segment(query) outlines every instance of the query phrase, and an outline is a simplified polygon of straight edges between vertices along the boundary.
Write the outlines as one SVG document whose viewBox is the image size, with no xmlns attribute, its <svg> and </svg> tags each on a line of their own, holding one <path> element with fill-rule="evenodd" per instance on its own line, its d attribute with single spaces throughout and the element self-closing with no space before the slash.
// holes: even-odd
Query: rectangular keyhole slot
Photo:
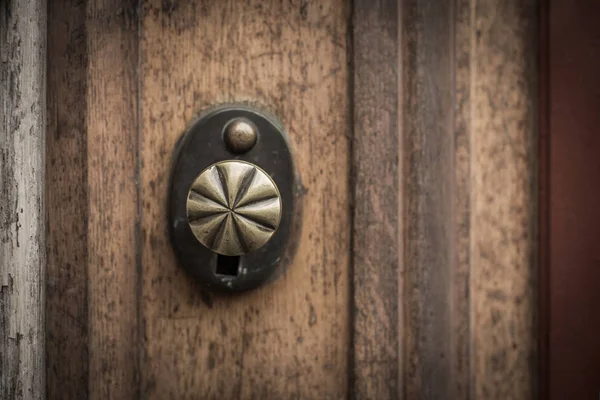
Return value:
<svg viewBox="0 0 600 400">
<path fill-rule="evenodd" d="M 240 256 L 227 256 L 219 254 L 217 258 L 216 274 L 220 275 L 233 277 L 237 277 L 239 272 Z"/>
</svg>

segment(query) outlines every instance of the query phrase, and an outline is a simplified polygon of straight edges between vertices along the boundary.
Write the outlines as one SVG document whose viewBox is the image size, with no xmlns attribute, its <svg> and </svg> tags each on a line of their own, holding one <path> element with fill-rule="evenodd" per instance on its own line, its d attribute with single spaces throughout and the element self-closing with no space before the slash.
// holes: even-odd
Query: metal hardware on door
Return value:
<svg viewBox="0 0 600 400">
<path fill-rule="evenodd" d="M 295 173 L 291 153 L 281 124 L 263 112 L 246 106 L 232 105 L 216 108 L 202 115 L 181 137 L 176 147 L 173 161 L 170 190 L 169 221 L 171 241 L 180 262 L 207 290 L 240 291 L 252 289 L 271 279 L 283 260 L 292 227 L 294 207 Z"/>
<path fill-rule="evenodd" d="M 279 192 L 275 183 L 263 170 L 253 164 L 240 161 L 224 161 L 212 165 L 201 173 L 191 186 L 187 201 L 187 209 L 188 221 L 193 233 L 200 243 L 219 254 L 227 256 L 239 256 L 255 250 L 267 243 L 279 226 L 281 215 L 281 202 Z"/>
</svg>

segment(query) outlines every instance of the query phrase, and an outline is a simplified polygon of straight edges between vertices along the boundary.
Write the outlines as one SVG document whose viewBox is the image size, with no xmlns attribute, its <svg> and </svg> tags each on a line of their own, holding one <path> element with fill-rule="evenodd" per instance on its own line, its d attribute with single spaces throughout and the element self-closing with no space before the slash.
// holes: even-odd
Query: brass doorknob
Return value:
<svg viewBox="0 0 600 400">
<path fill-rule="evenodd" d="M 229 160 L 213 164 L 200 173 L 191 186 L 188 195 L 186 205 L 188 221 L 193 234 L 199 242 L 216 253 L 228 256 L 238 256 L 254 251 L 268 242 L 278 228 L 281 218 L 281 199 L 279 190 L 269 175 L 259 167 L 249 162 L 234 160 Z"/>
</svg>

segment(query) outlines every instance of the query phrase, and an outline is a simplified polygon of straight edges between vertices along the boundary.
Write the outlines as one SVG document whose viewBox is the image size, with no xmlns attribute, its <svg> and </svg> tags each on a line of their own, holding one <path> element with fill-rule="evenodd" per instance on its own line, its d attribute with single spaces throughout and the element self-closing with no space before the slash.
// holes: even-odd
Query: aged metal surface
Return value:
<svg viewBox="0 0 600 400">
<path fill-rule="evenodd" d="M 230 151 L 234 153 L 244 153 L 253 148 L 257 141 L 258 137 L 257 129 L 249 120 L 242 118 L 236 118 L 226 126 L 224 134 L 224 139 Z"/>
<path fill-rule="evenodd" d="M 281 218 L 281 198 L 276 185 L 266 172 L 253 164 L 241 161 L 224 161 L 212 165 L 202 172 L 193 183 L 189 192 L 186 205 L 189 224 L 195 237 L 205 246 L 217 253 L 228 256 L 237 256 L 251 252 L 263 246 L 272 236 L 278 228 Z"/>
<path fill-rule="evenodd" d="M 0 399 L 45 399 L 45 336 L 44 329 L 45 280 L 44 165 L 46 98 L 45 84 L 46 48 L 46 1 L 36 0 L 27 2 L 7 0 L 0 5 Z"/>
<path fill-rule="evenodd" d="M 228 104 L 210 108 L 194 121 L 178 141 L 173 154 L 168 191 L 169 201 L 169 228 L 172 244 L 179 262 L 205 289 L 213 291 L 240 291 L 253 289 L 267 281 L 274 279 L 290 264 L 297 237 L 294 222 L 302 222 L 298 206 L 299 194 L 296 186 L 299 182 L 295 174 L 294 165 L 288 140 L 280 122 L 269 113 L 241 104 Z M 246 217 L 229 213 L 190 222 L 190 189 L 195 188 L 192 195 L 199 200 L 197 193 L 212 199 L 211 204 L 223 204 L 228 211 L 237 200 L 234 195 L 238 185 L 247 186 L 254 181 L 244 181 L 242 172 L 260 171 L 265 180 L 255 181 L 257 185 L 251 193 L 254 197 L 265 194 L 272 197 L 263 205 L 270 206 L 270 220 L 262 222 L 270 224 L 259 242 L 251 243 L 261 232 L 254 231 L 247 239 L 249 243 L 235 242 L 237 236 L 224 237 L 215 229 L 216 238 L 210 235 L 210 229 L 203 234 L 203 229 L 212 226 L 218 229 L 218 223 L 223 222 L 222 228 L 233 228 L 232 233 L 247 231 L 249 225 L 227 225 L 246 218 L 255 206 L 242 204 Z M 223 140 L 222 132 L 230 121 L 241 117 L 251 122 L 260 132 L 260 140 L 252 150 L 242 154 L 233 154 Z M 241 256 L 237 259 L 217 257 L 217 253 L 229 256 Z M 205 242 L 206 246 L 198 243 L 198 239 Z M 274 186 L 264 186 L 272 181 Z M 235 219 L 228 221 L 228 214 Z M 259 168 L 254 171 L 251 164 Z M 246 196 L 245 201 L 254 199 Z M 201 222 L 209 223 L 202 227 Z M 220 242 L 224 238 L 229 242 Z"/>
</svg>

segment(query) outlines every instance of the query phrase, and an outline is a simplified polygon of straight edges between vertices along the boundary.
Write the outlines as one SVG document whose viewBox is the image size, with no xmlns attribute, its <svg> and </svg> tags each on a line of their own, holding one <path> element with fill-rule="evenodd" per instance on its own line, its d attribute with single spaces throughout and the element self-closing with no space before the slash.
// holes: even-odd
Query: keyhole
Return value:
<svg viewBox="0 0 600 400">
<path fill-rule="evenodd" d="M 217 275 L 236 277 L 238 276 L 239 270 L 240 256 L 227 256 L 219 254 L 217 258 L 216 273 Z"/>
</svg>

